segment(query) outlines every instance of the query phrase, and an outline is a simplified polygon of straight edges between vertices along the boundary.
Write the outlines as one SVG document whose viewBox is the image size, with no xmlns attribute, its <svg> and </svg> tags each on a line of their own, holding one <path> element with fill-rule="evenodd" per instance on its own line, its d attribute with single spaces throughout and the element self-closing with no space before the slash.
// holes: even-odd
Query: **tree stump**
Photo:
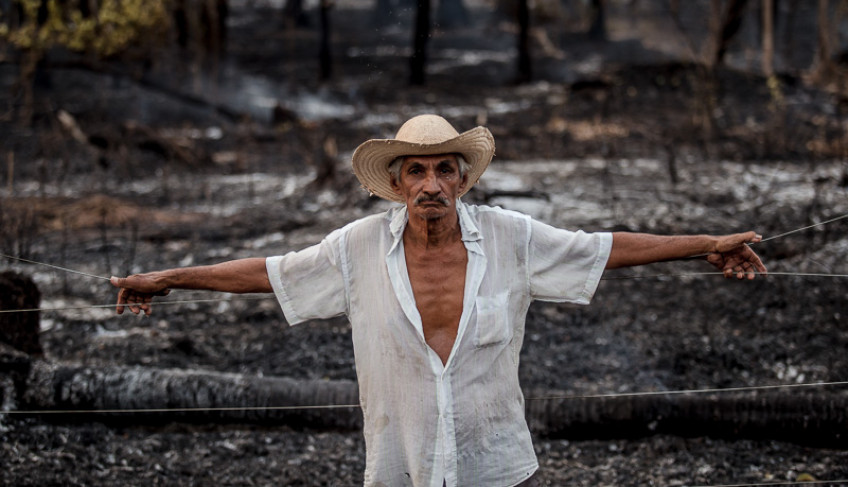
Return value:
<svg viewBox="0 0 848 487">
<path fill-rule="evenodd" d="M 39 338 L 40 324 L 40 313 L 36 311 L 29 312 L 9 313 L 0 313 L 0 341 L 22 352 L 36 356 L 43 356 L 43 351 Z M 5 310 L 34 309 L 40 306 L 40 292 L 32 279 L 27 276 L 11 271 L 0 272 L 0 311 Z"/>
</svg>

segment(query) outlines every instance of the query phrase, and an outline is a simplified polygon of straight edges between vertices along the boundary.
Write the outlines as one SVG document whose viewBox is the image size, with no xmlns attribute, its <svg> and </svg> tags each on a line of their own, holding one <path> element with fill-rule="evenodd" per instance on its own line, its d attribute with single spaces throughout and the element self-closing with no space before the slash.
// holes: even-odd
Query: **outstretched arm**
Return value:
<svg viewBox="0 0 848 487">
<path fill-rule="evenodd" d="M 234 293 L 268 293 L 273 292 L 267 273 L 264 258 L 249 258 L 220 263 L 215 265 L 179 268 L 129 276 L 125 278 L 112 277 L 110 281 L 114 286 L 120 288 L 117 300 L 117 313 L 121 315 L 127 306 L 135 315 L 142 311 L 146 314 L 150 314 L 150 303 L 154 296 L 162 296 L 168 294 L 171 289 L 198 289 Z"/>
<path fill-rule="evenodd" d="M 705 255 L 707 261 L 723 272 L 726 277 L 732 277 L 754 279 L 756 273 L 766 274 L 766 268 L 757 254 L 753 252 L 747 244 L 759 242 L 762 238 L 754 232 L 750 232 L 720 236 L 704 235 L 680 236 L 663 236 L 637 233 L 617 232 L 613 234 L 613 245 L 606 268 L 610 269 L 648 264 L 658 262 L 676 260 L 694 256 Z"/>
</svg>

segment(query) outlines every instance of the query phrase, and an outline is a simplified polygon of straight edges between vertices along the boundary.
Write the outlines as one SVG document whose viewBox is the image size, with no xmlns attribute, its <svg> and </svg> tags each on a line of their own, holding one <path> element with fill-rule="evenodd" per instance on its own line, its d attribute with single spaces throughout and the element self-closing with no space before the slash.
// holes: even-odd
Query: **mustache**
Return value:
<svg viewBox="0 0 848 487">
<path fill-rule="evenodd" d="M 441 195 L 437 195 L 433 196 L 424 194 L 416 198 L 414 202 L 417 205 L 428 202 L 434 202 L 439 203 L 445 206 L 449 206 L 449 201 L 445 196 Z"/>
</svg>

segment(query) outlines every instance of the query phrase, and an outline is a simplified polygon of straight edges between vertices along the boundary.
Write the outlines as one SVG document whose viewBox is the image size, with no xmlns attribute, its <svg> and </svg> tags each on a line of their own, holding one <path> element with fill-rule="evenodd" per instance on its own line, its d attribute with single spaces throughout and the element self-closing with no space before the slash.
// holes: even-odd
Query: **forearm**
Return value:
<svg viewBox="0 0 848 487">
<path fill-rule="evenodd" d="M 648 264 L 658 262 L 674 260 L 715 252 L 719 238 L 711 235 L 664 236 L 640 233 L 616 232 L 613 235 L 613 243 L 609 259 L 605 268 L 610 269 Z"/>
<path fill-rule="evenodd" d="M 269 293 L 273 291 L 269 281 L 264 258 L 249 258 L 230 261 L 212 265 L 171 269 L 155 273 L 165 287 L 171 289 L 196 289 L 209 290 L 232 293 Z"/>
</svg>

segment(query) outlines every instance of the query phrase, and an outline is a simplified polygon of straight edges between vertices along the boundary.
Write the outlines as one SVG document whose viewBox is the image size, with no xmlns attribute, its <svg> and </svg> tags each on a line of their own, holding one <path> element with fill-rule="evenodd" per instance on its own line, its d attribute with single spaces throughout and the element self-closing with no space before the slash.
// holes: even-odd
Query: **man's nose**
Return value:
<svg viewBox="0 0 848 487">
<path fill-rule="evenodd" d="M 435 173 L 429 173 L 426 178 L 424 182 L 423 191 L 431 194 L 435 193 L 439 193 L 441 190 L 438 184 L 438 180 Z"/>
</svg>

